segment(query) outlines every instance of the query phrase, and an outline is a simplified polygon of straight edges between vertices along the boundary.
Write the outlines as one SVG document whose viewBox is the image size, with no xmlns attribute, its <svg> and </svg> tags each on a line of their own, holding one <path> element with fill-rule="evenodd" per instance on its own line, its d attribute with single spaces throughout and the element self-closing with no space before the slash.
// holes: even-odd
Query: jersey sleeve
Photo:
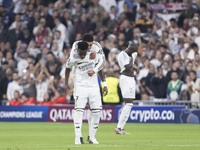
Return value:
<svg viewBox="0 0 200 150">
<path fill-rule="evenodd" d="M 97 54 L 97 59 L 96 57 L 97 61 L 97 62 L 93 70 L 97 73 L 98 71 L 99 73 L 100 69 L 101 71 L 104 65 L 104 60 L 102 55 L 98 53 Z"/>
<path fill-rule="evenodd" d="M 133 52 L 135 53 L 132 53 L 133 65 L 138 54 L 136 53 L 138 52 Z"/>
<path fill-rule="evenodd" d="M 67 60 L 66 64 L 66 68 L 72 69 L 71 68 L 76 65 L 76 60 L 72 58 L 69 57 Z"/>
<path fill-rule="evenodd" d="M 128 64 L 129 64 L 130 59 L 129 58 L 126 54 L 125 52 L 121 52 L 118 56 L 118 60 L 119 64 L 121 64 L 123 66 L 127 65 Z"/>
<path fill-rule="evenodd" d="M 105 55 L 103 51 L 103 49 L 99 42 L 96 41 L 92 44 L 95 45 L 96 52 L 103 57 L 101 57 L 105 62 Z"/>
<path fill-rule="evenodd" d="M 70 54 L 70 58 L 72 58 L 76 52 L 78 47 L 77 43 L 78 45 L 78 41 L 77 41 L 73 43 Z"/>
<path fill-rule="evenodd" d="M 93 44 L 95 46 L 93 48 L 95 49 L 93 50 L 97 52 L 97 59 L 96 57 L 97 61 L 95 68 L 93 70 L 97 73 L 98 72 L 103 68 L 105 60 L 105 56 L 103 50 L 101 46 L 98 42 L 95 41 Z"/>
</svg>

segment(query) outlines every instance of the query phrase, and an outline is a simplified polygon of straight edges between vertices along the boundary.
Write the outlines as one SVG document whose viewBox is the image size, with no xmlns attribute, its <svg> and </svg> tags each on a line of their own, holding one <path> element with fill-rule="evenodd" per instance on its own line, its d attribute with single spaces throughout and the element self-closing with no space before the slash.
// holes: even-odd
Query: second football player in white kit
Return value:
<svg viewBox="0 0 200 150">
<path fill-rule="evenodd" d="M 66 77 L 66 86 L 68 86 L 68 80 L 70 71 L 73 66 L 74 68 L 74 77 L 75 75 L 74 84 L 74 89 L 75 107 L 74 118 L 75 140 L 75 144 L 83 144 L 82 131 L 81 133 L 83 114 L 87 103 L 88 103 L 93 114 L 92 117 L 91 125 L 92 127 L 90 133 L 90 144 L 98 144 L 100 143 L 96 140 L 95 135 L 97 131 L 100 119 L 100 112 L 102 108 L 102 105 L 100 91 L 97 78 L 98 74 L 97 73 L 99 72 L 94 72 L 94 74 L 90 75 L 89 72 L 94 69 L 96 64 L 98 60 L 98 56 L 97 54 L 95 59 L 90 59 L 90 53 L 87 52 L 88 48 L 88 43 L 86 42 L 81 41 L 77 43 L 77 53 L 72 56 L 74 57 L 70 57 L 67 62 L 65 75 Z"/>
</svg>

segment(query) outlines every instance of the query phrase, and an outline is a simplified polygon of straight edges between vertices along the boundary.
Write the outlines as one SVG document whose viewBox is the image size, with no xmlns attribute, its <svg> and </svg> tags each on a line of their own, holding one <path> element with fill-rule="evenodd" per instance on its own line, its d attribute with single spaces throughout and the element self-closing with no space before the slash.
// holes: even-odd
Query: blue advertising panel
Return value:
<svg viewBox="0 0 200 150">
<path fill-rule="evenodd" d="M 13 122 L 11 121 L 18 122 L 18 121 L 21 122 L 21 121 L 28 122 L 42 122 L 47 121 L 47 119 L 48 107 L 44 106 L 0 106 L 0 122 L 3 121 Z"/>
<path fill-rule="evenodd" d="M 177 110 L 185 109 L 185 106 L 134 106 L 131 111 L 130 114 L 128 121 L 128 122 L 141 123 L 174 123 L 175 119 L 175 115 L 174 111 Z M 116 106 L 115 119 L 115 121 L 118 121 L 118 118 L 121 111 L 121 106 Z"/>
<path fill-rule="evenodd" d="M 50 122 L 73 122 L 74 107 L 73 105 L 69 105 L 67 106 L 49 106 L 48 114 L 48 118 L 47 121 Z M 101 115 L 100 118 L 101 122 L 114 122 L 114 106 L 103 106 L 103 108 L 100 115 Z M 84 122 L 86 122 L 90 111 L 87 107 L 84 112 L 83 119 Z"/>
<path fill-rule="evenodd" d="M 200 124 L 200 110 L 198 109 L 194 110 L 190 109 L 184 109 L 180 110 L 175 110 L 175 123 L 185 123 L 196 124 Z"/>
</svg>

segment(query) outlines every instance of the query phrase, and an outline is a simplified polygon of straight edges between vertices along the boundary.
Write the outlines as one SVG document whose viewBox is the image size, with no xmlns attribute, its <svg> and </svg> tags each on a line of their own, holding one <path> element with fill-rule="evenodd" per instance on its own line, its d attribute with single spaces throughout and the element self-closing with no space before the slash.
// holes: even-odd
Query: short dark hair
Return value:
<svg viewBox="0 0 200 150">
<path fill-rule="evenodd" d="M 137 52 L 138 48 L 138 44 L 134 43 L 129 43 L 128 47 L 126 48 L 129 50 L 133 50 L 131 51 Z"/>
<path fill-rule="evenodd" d="M 176 73 L 178 76 L 178 72 L 174 70 L 172 70 L 171 74 L 174 73 Z"/>
<path fill-rule="evenodd" d="M 93 40 L 93 36 L 91 34 L 87 33 L 86 33 L 82 36 L 82 40 L 88 42 L 92 42 Z"/>
<path fill-rule="evenodd" d="M 193 42 L 192 44 L 191 42 L 191 48 L 198 48 L 198 45 L 197 44 Z"/>
<path fill-rule="evenodd" d="M 171 18 L 170 21 L 171 22 L 176 22 L 176 19 L 175 18 Z"/>
<path fill-rule="evenodd" d="M 78 42 L 78 49 L 83 50 L 83 51 L 87 50 L 89 45 L 88 44 L 87 42 L 81 41 L 82 42 Z"/>
</svg>

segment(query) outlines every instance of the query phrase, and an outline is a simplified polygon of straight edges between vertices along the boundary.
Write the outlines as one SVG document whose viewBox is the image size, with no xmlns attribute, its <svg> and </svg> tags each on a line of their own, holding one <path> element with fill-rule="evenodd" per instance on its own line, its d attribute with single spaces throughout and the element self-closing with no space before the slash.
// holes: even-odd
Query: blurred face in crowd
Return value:
<svg viewBox="0 0 200 150">
<path fill-rule="evenodd" d="M 10 68 L 15 67 L 15 61 L 13 59 L 9 59 L 8 61 L 8 65 Z"/>
<path fill-rule="evenodd" d="M 45 18 L 41 18 L 39 22 L 39 23 L 43 28 L 46 24 L 46 22 Z"/>
<path fill-rule="evenodd" d="M 175 70 L 179 69 L 180 67 L 181 66 L 179 61 L 175 61 L 173 64 L 172 68 Z"/>
<path fill-rule="evenodd" d="M 53 54 L 52 55 L 51 53 L 47 55 L 47 60 L 50 62 L 54 62 L 55 60 Z"/>
<path fill-rule="evenodd" d="M 180 55 L 178 53 L 174 55 L 174 61 L 180 61 L 181 59 Z"/>
<path fill-rule="evenodd" d="M 84 12 L 81 16 L 81 21 L 85 22 L 87 19 L 87 14 L 85 13 Z"/>
<path fill-rule="evenodd" d="M 188 83 L 192 81 L 190 75 L 187 75 L 185 78 L 185 82 Z"/>
<path fill-rule="evenodd" d="M 146 69 L 147 67 L 148 69 L 149 63 L 150 62 L 148 58 L 144 58 L 143 63 Z"/>
<path fill-rule="evenodd" d="M 48 54 L 49 50 L 47 47 L 43 47 L 45 48 L 41 48 L 43 54 L 46 55 Z"/>
<path fill-rule="evenodd" d="M 6 71 L 6 76 L 10 79 L 12 79 L 13 73 L 11 69 L 9 68 L 7 68 Z"/>
<path fill-rule="evenodd" d="M 119 33 L 118 38 L 119 43 L 120 42 L 123 41 L 124 42 L 125 41 L 125 37 L 124 33 Z"/>
<path fill-rule="evenodd" d="M 193 65 L 190 61 L 188 64 L 187 62 L 186 69 L 188 72 L 192 71 L 193 67 Z"/>
<path fill-rule="evenodd" d="M 149 72 L 154 73 L 155 73 L 155 66 L 154 65 L 150 63 L 149 66 Z"/>
<path fill-rule="evenodd" d="M 195 59 L 194 57 L 195 61 L 199 62 L 200 60 L 200 56 L 197 52 L 195 55 Z"/>
<path fill-rule="evenodd" d="M 129 28 L 130 27 L 130 23 L 129 20 L 125 19 L 127 20 L 124 20 L 121 26 L 123 29 Z"/>
<path fill-rule="evenodd" d="M 165 61 L 162 66 L 162 69 L 167 70 L 169 69 L 169 64 Z"/>
<path fill-rule="evenodd" d="M 162 60 L 162 53 L 159 51 L 157 51 L 156 54 L 156 59 L 161 60 Z"/>
<path fill-rule="evenodd" d="M 178 73 L 176 72 L 172 72 L 171 77 L 172 80 L 175 81 L 178 79 Z"/>
<path fill-rule="evenodd" d="M 19 100 L 20 99 L 20 95 L 19 91 L 15 91 L 14 94 L 14 98 L 15 100 Z"/>
<path fill-rule="evenodd" d="M 140 37 L 141 36 L 141 32 L 139 28 L 135 28 L 134 27 L 133 32 L 134 37 Z"/>
<path fill-rule="evenodd" d="M 60 31 L 56 31 L 55 34 L 55 39 L 58 39 L 56 40 L 60 39 L 61 35 Z"/>
<path fill-rule="evenodd" d="M 46 76 L 44 72 L 41 77 L 41 80 L 44 81 L 45 81 L 45 80 L 47 76 Z"/>
<path fill-rule="evenodd" d="M 26 102 L 28 99 L 29 98 L 25 95 L 22 95 L 21 100 L 22 102 Z"/>
<path fill-rule="evenodd" d="M 170 24 L 172 28 L 175 28 L 176 27 L 176 23 L 173 19 L 173 21 L 170 21 Z"/>
<path fill-rule="evenodd" d="M 21 23 L 20 22 L 16 22 L 16 30 L 20 30 L 21 28 Z"/>
<path fill-rule="evenodd" d="M 194 17 L 193 22 L 192 20 L 192 25 L 196 27 L 200 26 L 199 25 L 199 18 L 198 17 Z"/>
<path fill-rule="evenodd" d="M 14 81 L 18 81 L 19 79 L 18 73 L 13 73 L 13 79 Z"/>
<path fill-rule="evenodd" d="M 7 53 L 6 51 L 6 58 L 7 60 L 12 59 L 12 54 L 9 50 Z"/>
<path fill-rule="evenodd" d="M 195 81 L 196 79 L 196 72 L 195 71 L 191 71 L 190 74 L 191 80 Z"/>
</svg>

